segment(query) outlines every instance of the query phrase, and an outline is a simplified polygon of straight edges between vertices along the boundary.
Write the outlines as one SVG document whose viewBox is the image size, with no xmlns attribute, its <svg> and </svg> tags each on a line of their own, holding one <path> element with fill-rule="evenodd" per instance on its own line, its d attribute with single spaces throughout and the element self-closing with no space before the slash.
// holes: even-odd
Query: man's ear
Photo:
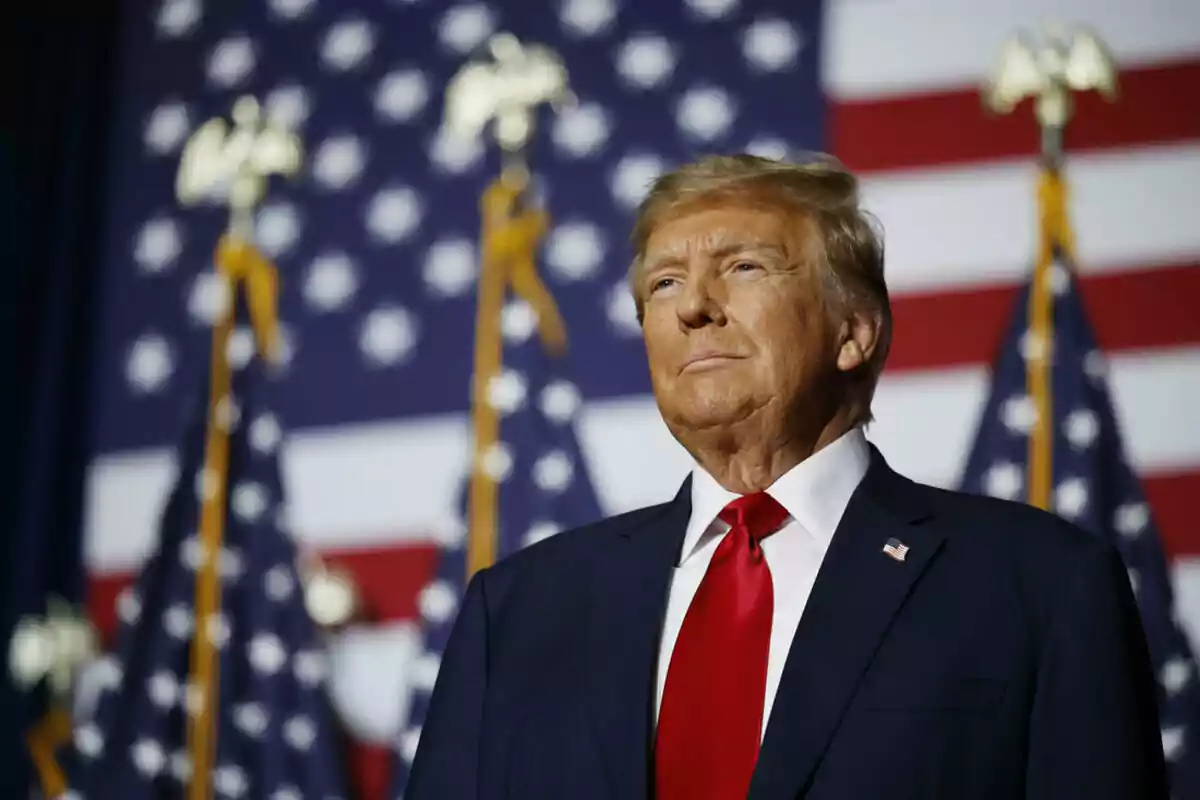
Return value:
<svg viewBox="0 0 1200 800">
<path fill-rule="evenodd" d="M 882 321 L 880 314 L 872 312 L 855 312 L 841 324 L 839 332 L 839 349 L 837 359 L 837 367 L 844 372 L 855 371 L 870 361 L 876 348 Z"/>
</svg>

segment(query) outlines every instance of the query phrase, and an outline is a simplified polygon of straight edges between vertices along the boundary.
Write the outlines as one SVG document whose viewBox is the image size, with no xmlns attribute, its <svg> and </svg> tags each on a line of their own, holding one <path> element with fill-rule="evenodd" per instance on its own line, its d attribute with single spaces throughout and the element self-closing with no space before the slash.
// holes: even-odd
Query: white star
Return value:
<svg viewBox="0 0 1200 800">
<path fill-rule="evenodd" d="M 265 114 L 269 120 L 289 130 L 297 130 L 304 124 L 311 112 L 311 102 L 309 92 L 301 85 L 287 85 L 278 87 L 270 92 L 265 99 Z"/>
<path fill-rule="evenodd" d="M 135 765 L 139 772 L 148 777 L 159 775 L 165 765 L 166 758 L 161 745 L 156 741 L 144 738 L 138 740 L 132 747 L 131 754 Z"/>
<path fill-rule="evenodd" d="M 293 671 L 298 681 L 309 688 L 314 688 L 319 685 L 325 680 L 328 670 L 323 651 L 306 650 L 297 652 L 293 659 Z"/>
<path fill-rule="evenodd" d="M 277 602 L 281 602 L 289 598 L 293 593 L 295 584 L 286 566 L 282 565 L 276 565 L 268 570 L 264 577 L 264 590 L 268 598 Z"/>
<path fill-rule="evenodd" d="M 436 580 L 425 586 L 421 591 L 418 598 L 419 609 L 423 618 L 435 624 L 441 624 L 450 620 L 458 607 L 458 597 L 457 593 L 451 584 L 444 580 Z"/>
<path fill-rule="evenodd" d="M 435 686 L 438 673 L 440 669 L 440 659 L 436 653 L 425 651 L 413 661 L 409 669 L 410 680 L 413 687 L 424 692 L 431 692 Z"/>
<path fill-rule="evenodd" d="M 567 31 L 579 36 L 592 36 L 605 32 L 612 24 L 616 17 L 616 6 L 613 0 L 563 0 L 560 9 L 560 20 Z"/>
<path fill-rule="evenodd" d="M 307 751 L 316 739 L 317 734 L 315 726 L 307 716 L 301 715 L 295 715 L 284 724 L 283 732 L 285 740 L 293 747 L 298 750 Z"/>
<path fill-rule="evenodd" d="M 261 454 L 267 455 L 274 452 L 282 438 L 282 430 L 274 414 L 266 412 L 257 416 L 251 424 L 249 431 L 250 442 L 253 449 Z"/>
<path fill-rule="evenodd" d="M 1167 693 L 1172 696 L 1178 694 L 1187 684 L 1191 680 L 1192 674 L 1191 666 L 1186 659 L 1177 656 L 1168 660 L 1160 670 L 1159 678 L 1160 682 Z"/>
<path fill-rule="evenodd" d="M 554 229 L 549 238 L 546 256 L 547 263 L 557 276 L 567 280 L 578 280 L 590 277 L 595 274 L 604 256 L 604 240 L 601 232 L 597 226 L 590 223 L 574 221 L 561 224 Z"/>
<path fill-rule="evenodd" d="M 360 335 L 360 348 L 371 364 L 375 366 L 391 366 L 406 360 L 413 352 L 417 343 L 417 324 L 415 316 L 406 309 L 398 306 L 387 306 L 372 310 L 367 316 L 363 323 Z"/>
<path fill-rule="evenodd" d="M 357 290 L 358 281 L 354 264 L 344 253 L 332 252 L 317 257 L 310 266 L 303 290 L 305 298 L 311 307 L 319 311 L 333 311 L 345 306 Z"/>
<path fill-rule="evenodd" d="M 180 694 L 180 688 L 175 676 L 168 670 L 158 670 L 150 677 L 147 684 L 147 693 L 153 703 L 159 707 L 164 709 L 172 707 L 178 703 Z"/>
<path fill-rule="evenodd" d="M 1022 357 L 1026 361 L 1039 361 L 1047 359 L 1052 355 L 1053 346 L 1049 346 L 1045 338 L 1037 334 L 1032 330 L 1026 330 L 1020 338 L 1018 347 Z"/>
<path fill-rule="evenodd" d="M 456 136 L 440 129 L 430 143 L 429 156 L 439 170 L 452 174 L 464 173 L 477 163 L 484 153 L 483 145 L 479 138 Z"/>
<path fill-rule="evenodd" d="M 480 468 L 493 480 L 499 483 L 507 479 L 513 470 L 514 460 L 510 450 L 504 442 L 494 442 L 479 458 Z"/>
<path fill-rule="evenodd" d="M 98 758 L 103 752 L 105 740 L 103 735 L 94 723 L 88 722 L 76 727 L 73 733 L 73 739 L 75 746 L 81 754 L 90 759 Z"/>
<path fill-rule="evenodd" d="M 254 69 L 256 64 L 256 55 L 253 43 L 249 38 L 242 36 L 235 36 L 223 40 L 216 45 L 209 58 L 207 74 L 210 81 L 219 87 L 227 89 L 242 83 Z"/>
<path fill-rule="evenodd" d="M 986 471 L 984 477 L 984 491 L 990 496 L 1003 499 L 1014 500 L 1022 495 L 1024 488 L 1024 473 L 1021 467 L 1011 462 L 998 462 Z"/>
<path fill-rule="evenodd" d="M 222 611 L 207 616 L 205 626 L 207 638 L 218 651 L 224 649 L 231 636 L 231 626 L 227 617 Z"/>
<path fill-rule="evenodd" d="M 614 197 L 624 206 L 631 209 L 642 202 L 652 183 L 664 172 L 664 165 L 661 159 L 653 155 L 632 154 L 624 156 L 618 163 L 612 177 L 611 186 Z"/>
<path fill-rule="evenodd" d="M 580 393 L 573 383 L 560 379 L 549 384 L 542 390 L 540 398 L 540 407 L 544 415 L 553 422 L 560 424 L 565 424 L 573 418 L 581 404 Z"/>
<path fill-rule="evenodd" d="M 351 134 L 341 134 L 327 139 L 320 145 L 314 156 L 313 176 L 325 189 L 336 190 L 344 189 L 359 177 L 364 167 L 366 158 L 365 149 L 359 138 Z"/>
<path fill-rule="evenodd" d="M 155 155 L 166 155 L 177 150 L 189 133 L 191 125 L 188 109 L 183 103 L 171 102 L 156 107 L 146 124 L 143 136 L 144 145 Z"/>
<path fill-rule="evenodd" d="M 702 18 L 711 19 L 718 19 L 726 16 L 738 7 L 738 0 L 686 0 L 686 4 L 692 13 Z"/>
<path fill-rule="evenodd" d="M 192 772 L 192 768 L 190 756 L 185 750 L 176 750 L 170 757 L 170 770 L 172 775 L 178 782 L 182 783 L 190 780 Z"/>
<path fill-rule="evenodd" d="M 622 281 L 616 285 L 609 291 L 606 299 L 607 317 L 615 332 L 628 336 L 641 335 L 642 330 L 637 317 L 637 311 L 634 299 L 626 283 Z"/>
<path fill-rule="evenodd" d="M 1185 729 L 1182 725 L 1168 728 L 1162 728 L 1161 732 L 1164 755 L 1167 761 L 1173 762 L 1178 759 L 1184 750 L 1185 740 Z"/>
<path fill-rule="evenodd" d="M 198 273 L 192 283 L 188 299 L 188 309 L 191 319 L 198 324 L 213 325 L 224 314 L 228 312 L 232 299 L 232 293 L 227 279 L 222 274 L 210 269 Z"/>
<path fill-rule="evenodd" d="M 773 160 L 782 160 L 787 158 L 790 148 L 785 141 L 776 137 L 763 136 L 753 139 L 744 150 L 749 154 Z"/>
<path fill-rule="evenodd" d="M 305 16 L 310 12 L 315 4 L 315 0 L 270 0 L 271 11 L 277 16 L 284 19 L 293 20 L 301 18 Z"/>
<path fill-rule="evenodd" d="M 393 122 L 407 122 L 416 117 L 426 105 L 429 95 L 428 81 L 424 73 L 417 69 L 410 68 L 392 71 L 382 78 L 375 92 L 374 101 L 377 114 L 385 120 Z"/>
<path fill-rule="evenodd" d="M 130 350 L 126 365 L 126 376 L 133 389 L 140 393 L 153 393 L 163 388 L 174 371 L 174 358 L 172 349 L 166 339 L 158 335 L 151 334 L 140 337 Z"/>
<path fill-rule="evenodd" d="M 295 206 L 289 203 L 275 202 L 263 206 L 258 213 L 255 226 L 255 241 L 269 256 L 278 257 L 292 248 L 300 234 L 300 225 L 299 214 Z"/>
<path fill-rule="evenodd" d="M 266 710 L 260 703 L 254 702 L 237 704 L 233 709 L 233 720 L 236 727 L 250 737 L 257 738 L 264 734 L 269 724 L 269 716 Z"/>
<path fill-rule="evenodd" d="M 275 675 L 287 662 L 287 652 L 281 640 L 272 633 L 260 633 L 253 636 L 248 644 L 248 657 L 253 668 L 262 675 Z"/>
<path fill-rule="evenodd" d="M 1074 519 L 1083 513 L 1087 505 L 1089 495 L 1087 484 L 1082 478 L 1072 477 L 1064 480 L 1055 488 L 1054 497 L 1054 510 L 1067 519 Z"/>
<path fill-rule="evenodd" d="M 756 21 L 746 29 L 742 37 L 742 53 L 751 66 L 763 71 L 780 71 L 793 67 L 803 42 L 792 24 L 780 18 L 764 18 Z"/>
<path fill-rule="evenodd" d="M 128 625 L 135 624 L 140 617 L 142 605 L 134 586 L 127 586 L 118 596 L 116 605 L 118 618 Z"/>
<path fill-rule="evenodd" d="M 201 16 L 200 0 L 164 0 L 156 21 L 156 27 L 162 35 L 172 38 L 181 38 L 195 30 Z"/>
<path fill-rule="evenodd" d="M 1067 270 L 1059 263 L 1052 263 L 1045 274 L 1046 285 L 1054 296 L 1061 296 L 1066 292 L 1070 285 L 1070 276 Z"/>
<path fill-rule="evenodd" d="M 238 326 L 231 334 L 226 347 L 226 356 L 232 369 L 237 370 L 243 369 L 255 355 L 256 345 L 253 333 L 247 326 Z"/>
<path fill-rule="evenodd" d="M 217 792 L 230 798 L 239 798 L 244 797 L 248 789 L 249 783 L 244 771 L 240 767 L 233 765 L 222 765 L 215 769 L 213 775 L 213 789 Z"/>
<path fill-rule="evenodd" d="M 235 515 L 244 522 L 255 522 L 267 508 L 268 502 L 267 492 L 261 484 L 251 481 L 241 483 L 234 487 L 231 496 L 230 504 Z"/>
<path fill-rule="evenodd" d="M 553 522 L 543 521 L 533 524 L 529 530 L 525 533 L 525 545 L 529 546 L 549 538 L 560 532 L 561 528 Z"/>
<path fill-rule="evenodd" d="M 713 87 L 700 87 L 687 91 L 678 105 L 676 113 L 677 123 L 686 135 L 702 141 L 710 141 L 723 136 L 732 124 L 735 112 L 733 100 L 725 90 Z"/>
<path fill-rule="evenodd" d="M 233 430 L 237 425 L 240 419 L 240 410 L 235 400 L 228 394 L 218 400 L 213 410 L 213 422 L 226 432 Z"/>
<path fill-rule="evenodd" d="M 650 89 L 661 85 L 670 77 L 676 65 L 677 57 L 671 43 L 666 39 L 658 36 L 641 35 L 630 38 L 622 45 L 617 55 L 617 70 L 626 83 L 637 89 Z"/>
<path fill-rule="evenodd" d="M 399 186 L 380 191 L 375 195 L 370 204 L 367 216 L 367 227 L 374 240 L 387 244 L 396 244 L 409 238 L 419 225 L 422 213 L 421 202 L 416 192 L 409 186 Z"/>
<path fill-rule="evenodd" d="M 270 796 L 270 800 L 303 800 L 303 796 L 298 789 L 292 786 L 284 786 L 279 788 Z"/>
<path fill-rule="evenodd" d="M 1095 412 L 1087 408 L 1081 408 L 1073 411 L 1068 414 L 1064 422 L 1065 435 L 1071 445 L 1077 449 L 1084 450 L 1090 447 L 1095 441 L 1099 433 L 1099 421 Z"/>
<path fill-rule="evenodd" d="M 244 560 L 239 549 L 223 545 L 220 549 L 218 557 L 218 570 L 222 579 L 231 582 L 236 582 L 245 571 Z"/>
<path fill-rule="evenodd" d="M 438 32 L 439 39 L 443 46 L 457 54 L 463 55 L 479 46 L 494 30 L 494 19 L 488 7 L 479 3 L 465 5 L 461 5 L 447 11 L 440 21 Z"/>
<path fill-rule="evenodd" d="M 1107 360 L 1102 352 L 1098 350 L 1091 350 L 1085 355 L 1083 366 L 1085 374 L 1094 382 L 1102 381 L 1107 376 Z"/>
<path fill-rule="evenodd" d="M 538 320 L 537 314 L 530 304 L 521 299 L 514 299 L 507 302 L 501 313 L 501 332 L 505 340 L 515 345 L 527 341 L 537 328 Z"/>
<path fill-rule="evenodd" d="M 142 227 L 137 240 L 134 257 L 141 269 L 147 273 L 157 273 L 174 263 L 181 251 L 181 238 L 179 226 L 172 218 L 160 217 L 149 221 Z"/>
<path fill-rule="evenodd" d="M 572 480 L 574 473 L 574 467 L 571 459 L 563 450 L 555 450 L 542 455 L 534 464 L 532 473 L 535 484 L 544 491 L 557 494 L 565 490 Z"/>
<path fill-rule="evenodd" d="M 558 149 L 568 155 L 579 158 L 591 155 L 599 151 L 609 136 L 611 125 L 608 112 L 597 103 L 581 103 L 565 108 L 556 115 L 552 132 L 552 138 Z"/>
<path fill-rule="evenodd" d="M 349 19 L 337 23 L 329 29 L 322 46 L 321 56 L 327 66 L 338 71 L 348 71 L 361 65 L 373 50 L 375 42 L 375 33 L 370 23 L 362 19 Z"/>
<path fill-rule="evenodd" d="M 510 369 L 504 369 L 498 374 L 492 376 L 488 383 L 487 394 L 489 404 L 502 414 L 511 414 L 523 406 L 527 392 L 526 381 L 520 373 Z"/>
<path fill-rule="evenodd" d="M 1022 393 L 1005 400 L 1002 405 L 1000 415 L 1006 428 L 1014 434 L 1028 434 L 1032 429 L 1038 418 L 1038 410 L 1032 398 L 1027 394 Z"/>
<path fill-rule="evenodd" d="M 423 265 L 423 278 L 430 289 L 440 296 L 458 296 L 469 288 L 475 280 L 478 270 L 477 255 L 474 244 L 470 240 L 463 238 L 451 238 L 435 242 L 426 253 Z"/>
<path fill-rule="evenodd" d="M 1127 538 L 1135 538 L 1146 528 L 1150 520 L 1149 509 L 1145 503 L 1136 502 L 1121 504 L 1115 511 L 1113 523 L 1117 532 Z"/>
<path fill-rule="evenodd" d="M 120 687 L 124 675 L 124 671 L 120 661 L 114 655 L 106 655 L 97 662 L 93 674 L 95 678 L 97 688 L 101 691 L 113 691 Z"/>
</svg>

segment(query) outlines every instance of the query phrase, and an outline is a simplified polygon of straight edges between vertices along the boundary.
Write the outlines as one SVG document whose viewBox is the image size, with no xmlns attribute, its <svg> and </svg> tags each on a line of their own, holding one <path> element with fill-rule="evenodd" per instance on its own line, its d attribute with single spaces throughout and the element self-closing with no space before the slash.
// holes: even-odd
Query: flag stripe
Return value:
<svg viewBox="0 0 1200 800">
<path fill-rule="evenodd" d="M 1107 274 L 1081 276 L 1081 292 L 1102 347 L 1109 352 L 1200 343 L 1200 314 L 1195 313 L 1196 298 L 1200 298 L 1200 263 L 1189 263 Z M 895 334 L 888 360 L 888 372 L 990 362 L 995 353 L 1021 287 L 1015 284 L 968 290 L 902 295 L 893 302 Z"/>
<path fill-rule="evenodd" d="M 863 173 L 947 165 L 1018 157 L 1035 158 L 1040 146 L 1038 127 L 1028 100 L 1010 114 L 1000 116 L 984 112 L 978 87 L 935 93 L 876 99 L 836 101 L 831 104 L 829 120 L 830 140 L 834 153 L 852 168 Z M 1096 93 L 1078 94 L 1067 138 L 1067 149 L 1074 152 L 1200 139 L 1200 104 L 1179 101 L 1194 94 L 1200 83 L 1200 58 L 1167 65 L 1134 69 L 1120 73 L 1118 102 L 1109 103 Z"/>
</svg>

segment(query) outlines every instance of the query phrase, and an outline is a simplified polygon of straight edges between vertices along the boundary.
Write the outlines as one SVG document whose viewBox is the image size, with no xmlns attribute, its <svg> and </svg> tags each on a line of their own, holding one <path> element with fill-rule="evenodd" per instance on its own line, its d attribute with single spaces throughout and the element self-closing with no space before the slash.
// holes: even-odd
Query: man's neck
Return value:
<svg viewBox="0 0 1200 800">
<path fill-rule="evenodd" d="M 780 477 L 822 448 L 835 441 L 853 427 L 844 414 L 840 413 L 822 423 L 781 426 L 775 431 L 766 430 L 761 421 L 751 417 L 725 428 L 692 432 L 679 439 L 696 461 L 726 490 L 740 494 L 749 494 L 767 489 Z"/>
</svg>

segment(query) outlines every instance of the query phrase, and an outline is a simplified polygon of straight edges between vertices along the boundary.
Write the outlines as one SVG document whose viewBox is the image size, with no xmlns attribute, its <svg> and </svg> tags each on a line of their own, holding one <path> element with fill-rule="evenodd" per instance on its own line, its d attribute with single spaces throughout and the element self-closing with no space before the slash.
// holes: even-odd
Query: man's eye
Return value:
<svg viewBox="0 0 1200 800">
<path fill-rule="evenodd" d="M 660 278 L 653 281 L 649 291 L 653 292 L 663 288 L 667 288 L 674 283 L 674 278 Z"/>
<path fill-rule="evenodd" d="M 759 265 L 753 262 L 743 261 L 734 264 L 733 269 L 735 271 L 746 271 L 758 269 Z"/>
</svg>

